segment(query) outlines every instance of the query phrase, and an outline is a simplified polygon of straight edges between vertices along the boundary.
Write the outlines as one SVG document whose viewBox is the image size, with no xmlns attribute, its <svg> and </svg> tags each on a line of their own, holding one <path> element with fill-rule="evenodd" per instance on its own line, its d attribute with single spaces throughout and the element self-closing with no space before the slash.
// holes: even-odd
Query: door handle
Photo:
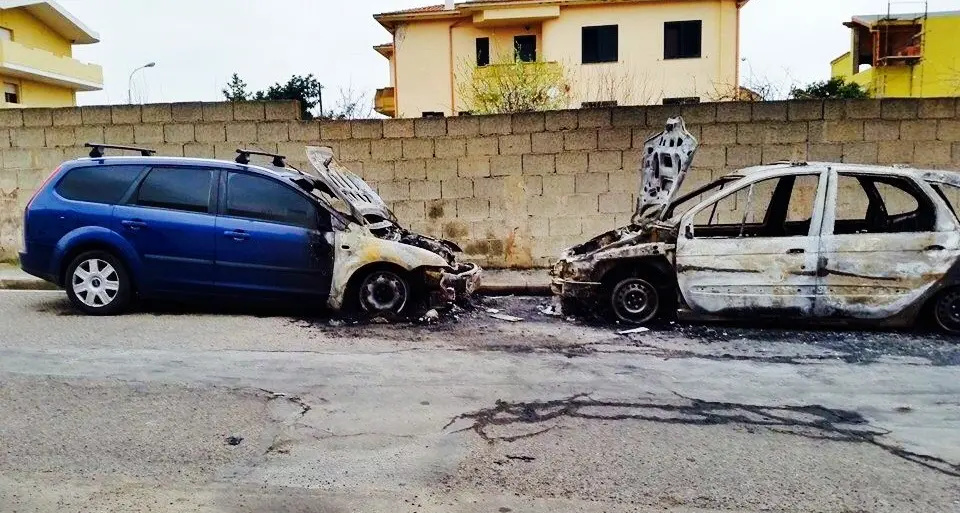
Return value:
<svg viewBox="0 0 960 513">
<path fill-rule="evenodd" d="M 125 220 L 121 221 L 121 225 L 131 230 L 136 231 L 146 227 L 147 223 L 141 220 L 133 219 L 135 220 Z"/>
<path fill-rule="evenodd" d="M 788 250 L 787 249 L 787 254 L 801 254 L 805 253 L 805 250 L 801 248 L 793 248 Z"/>
<path fill-rule="evenodd" d="M 231 238 L 237 241 L 245 241 L 250 238 L 249 234 L 241 230 L 228 230 L 224 232 L 224 236 Z"/>
<path fill-rule="evenodd" d="M 946 247 L 939 245 L 934 244 L 936 245 L 932 245 L 925 248 L 925 251 L 944 251 Z"/>
</svg>

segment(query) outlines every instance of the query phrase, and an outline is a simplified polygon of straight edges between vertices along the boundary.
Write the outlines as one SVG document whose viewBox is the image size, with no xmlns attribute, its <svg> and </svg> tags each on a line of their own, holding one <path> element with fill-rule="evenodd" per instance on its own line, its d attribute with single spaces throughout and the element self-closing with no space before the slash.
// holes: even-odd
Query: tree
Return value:
<svg viewBox="0 0 960 513">
<path fill-rule="evenodd" d="M 311 73 L 305 76 L 293 75 L 285 84 L 277 83 L 265 90 L 255 94 L 255 100 L 296 100 L 300 102 L 301 114 L 302 119 L 311 119 L 315 117 L 312 111 L 320 103 L 322 96 L 322 87 L 319 82 Z"/>
<path fill-rule="evenodd" d="M 473 62 L 465 62 L 457 87 L 463 106 L 473 114 L 490 114 L 552 110 L 565 108 L 569 103 L 570 88 L 563 66 L 558 63 L 540 61 L 524 62 L 511 55 L 505 57 L 487 66 L 478 66 Z"/>
<path fill-rule="evenodd" d="M 372 103 L 368 98 L 366 94 L 354 90 L 351 85 L 346 88 L 339 88 L 339 96 L 332 110 L 322 113 L 322 117 L 328 119 L 364 119 L 370 117 L 372 110 Z"/>
<path fill-rule="evenodd" d="M 251 95 L 247 90 L 247 85 L 236 72 L 232 76 L 230 81 L 222 91 L 227 100 L 233 102 L 246 101 L 250 99 Z"/>
<path fill-rule="evenodd" d="M 852 82 L 848 83 L 843 77 L 836 77 L 826 81 L 813 82 L 805 87 L 795 87 L 791 89 L 790 97 L 796 99 L 865 99 L 869 97 L 868 92 L 858 84 Z"/>
</svg>

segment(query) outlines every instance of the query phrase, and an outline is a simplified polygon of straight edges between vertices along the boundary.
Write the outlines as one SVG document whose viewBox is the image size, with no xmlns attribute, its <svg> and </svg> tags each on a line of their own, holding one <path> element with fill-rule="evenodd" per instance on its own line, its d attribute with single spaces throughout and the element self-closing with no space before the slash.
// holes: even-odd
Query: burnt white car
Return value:
<svg viewBox="0 0 960 513">
<path fill-rule="evenodd" d="M 641 195 L 631 224 L 566 250 L 552 270 L 552 290 L 568 304 L 587 303 L 608 312 L 614 320 L 643 325 L 666 315 L 680 314 L 684 318 L 761 318 L 860 321 L 880 326 L 908 326 L 928 312 L 943 331 L 960 333 L 960 228 L 955 203 L 960 186 L 960 173 L 907 168 L 812 162 L 788 162 L 742 169 L 676 198 L 696 152 L 697 143 L 680 118 L 669 120 L 665 131 L 646 142 Z"/>
</svg>

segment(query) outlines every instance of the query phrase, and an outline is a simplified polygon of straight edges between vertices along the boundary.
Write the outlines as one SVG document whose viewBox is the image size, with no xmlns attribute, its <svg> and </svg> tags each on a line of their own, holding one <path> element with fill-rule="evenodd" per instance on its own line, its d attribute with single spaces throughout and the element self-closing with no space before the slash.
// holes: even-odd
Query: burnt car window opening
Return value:
<svg viewBox="0 0 960 513">
<path fill-rule="evenodd" d="M 802 175 L 771 178 L 757 182 L 728 195 L 703 209 L 694 216 L 694 233 L 696 238 L 782 237 L 808 235 L 814 211 L 816 194 L 820 178 L 816 175 Z"/>
<path fill-rule="evenodd" d="M 725 177 L 687 193 L 673 201 L 670 206 L 665 217 L 666 219 L 675 220 L 680 218 L 692 208 L 710 196 L 722 190 L 728 184 L 738 179 L 730 177 Z"/>
<path fill-rule="evenodd" d="M 164 167 L 152 169 L 140 185 L 136 200 L 136 204 L 140 206 L 204 213 L 208 213 L 211 200 L 214 171 L 208 169 Z"/>
<path fill-rule="evenodd" d="M 229 173 L 227 182 L 226 214 L 231 216 L 276 223 L 293 225 L 309 229 L 330 228 L 330 217 L 324 212 L 325 220 L 320 227 L 318 211 L 310 201 L 293 190 L 267 178 L 239 173 Z"/>
<path fill-rule="evenodd" d="M 944 183 L 928 182 L 929 184 L 943 200 L 954 215 L 957 220 L 960 221 L 960 215 L 956 209 L 956 205 L 960 204 L 960 187 L 953 185 Z"/>
<path fill-rule="evenodd" d="M 841 173 L 838 178 L 837 202 L 833 234 L 840 235 L 867 233 L 904 233 L 933 231 L 936 223 L 936 210 L 928 197 L 910 180 L 896 177 L 858 175 Z"/>
</svg>

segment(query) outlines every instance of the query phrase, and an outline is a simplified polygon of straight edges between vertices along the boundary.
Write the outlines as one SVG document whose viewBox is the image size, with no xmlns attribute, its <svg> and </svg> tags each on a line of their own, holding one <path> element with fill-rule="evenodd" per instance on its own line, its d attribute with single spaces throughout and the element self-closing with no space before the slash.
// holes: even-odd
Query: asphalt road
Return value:
<svg viewBox="0 0 960 513">
<path fill-rule="evenodd" d="M 433 325 L 331 325 L 327 320 L 201 308 L 175 309 L 161 306 L 113 319 L 76 316 L 60 293 L 0 291 L 0 511 L 295 512 L 625 512 L 629 511 L 960 512 L 960 344 L 928 334 L 773 330 L 726 326 L 671 327 L 631 336 L 540 314 L 541 298 L 492 299 L 486 305 L 527 319 L 513 324 L 489 318 L 483 307 Z"/>
</svg>

